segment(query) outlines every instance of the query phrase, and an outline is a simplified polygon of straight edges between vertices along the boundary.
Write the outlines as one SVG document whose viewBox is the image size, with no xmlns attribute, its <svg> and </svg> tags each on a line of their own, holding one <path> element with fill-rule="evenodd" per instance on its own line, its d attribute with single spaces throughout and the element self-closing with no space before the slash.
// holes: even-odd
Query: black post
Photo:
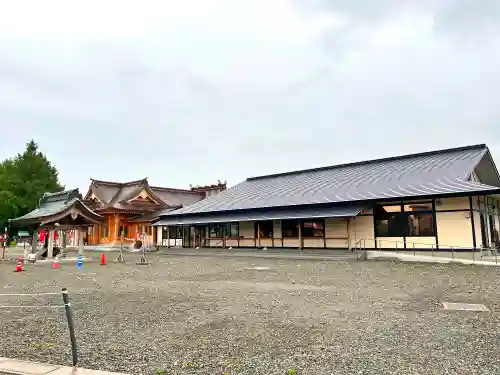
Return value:
<svg viewBox="0 0 500 375">
<path fill-rule="evenodd" d="M 472 196 L 469 196 L 469 209 L 471 224 L 472 231 L 473 251 L 475 251 L 477 246 L 476 239 L 475 227 L 474 216 L 474 211 L 473 207 Z"/>
<path fill-rule="evenodd" d="M 72 313 L 71 306 L 69 301 L 69 297 L 67 288 L 63 288 L 62 293 L 66 314 L 70 335 L 72 355 L 72 362 L 73 366 L 76 366 L 78 361 L 76 341 Z"/>
<path fill-rule="evenodd" d="M 436 199 L 432 199 L 432 217 L 433 221 L 432 226 L 433 224 L 433 229 L 435 237 L 436 245 L 436 250 L 439 250 L 439 236 L 437 224 L 437 218 L 436 203 Z"/>
</svg>

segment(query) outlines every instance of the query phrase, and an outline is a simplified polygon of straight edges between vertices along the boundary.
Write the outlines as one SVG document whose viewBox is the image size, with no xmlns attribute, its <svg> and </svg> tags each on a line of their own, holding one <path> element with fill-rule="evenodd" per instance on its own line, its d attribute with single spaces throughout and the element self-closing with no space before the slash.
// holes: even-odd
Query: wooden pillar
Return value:
<svg viewBox="0 0 500 375">
<path fill-rule="evenodd" d="M 32 254 L 36 254 L 37 250 L 38 238 L 38 233 L 35 229 L 32 236 L 31 251 Z M 25 260 L 28 256 L 28 250 L 26 247 L 24 250 L 24 254 L 23 255 Z"/>
<path fill-rule="evenodd" d="M 347 246 L 348 250 L 351 250 L 351 228 L 350 223 L 348 218 L 346 219 L 347 235 Z"/>
<path fill-rule="evenodd" d="M 434 234 L 435 236 L 436 250 L 439 250 L 439 239 L 437 223 L 436 205 L 436 201 L 434 198 L 432 201 L 432 222 Z"/>
<path fill-rule="evenodd" d="M 120 235 L 120 229 L 118 213 L 114 215 L 115 227 L 115 239 L 117 239 Z"/>
<path fill-rule="evenodd" d="M 228 247 L 226 245 L 226 231 L 227 227 L 225 226 L 222 227 L 223 242 L 223 246 L 224 248 Z"/>
<path fill-rule="evenodd" d="M 261 246 L 261 236 L 260 223 L 257 223 L 257 231 L 258 245 L 259 249 Z"/>
<path fill-rule="evenodd" d="M 33 233 L 32 239 L 31 250 L 32 253 L 36 253 L 37 252 L 38 238 L 39 233 L 36 229 Z"/>
<path fill-rule="evenodd" d="M 170 248 L 170 227 L 167 226 L 167 248 Z"/>
<path fill-rule="evenodd" d="M 272 235 L 272 248 L 276 247 L 275 246 L 274 236 L 275 234 L 274 235 L 275 231 L 275 225 L 276 221 L 274 219 L 272 222 L 272 230 L 273 228 Z"/>
<path fill-rule="evenodd" d="M 84 227 L 80 227 L 79 230 L 79 240 L 78 251 L 78 255 L 84 256 L 84 233 L 83 233 L 86 228 Z"/>
<path fill-rule="evenodd" d="M 65 249 L 66 249 L 67 245 L 67 231 L 65 230 L 63 231 L 61 231 L 62 237 L 62 248 Z"/>
<path fill-rule="evenodd" d="M 299 249 L 302 249 L 303 247 L 302 229 L 300 222 L 298 225 L 299 247 Z"/>
<path fill-rule="evenodd" d="M 48 233 L 48 243 L 47 258 L 51 259 L 53 256 L 54 238 L 54 232 L 53 230 L 49 230 Z"/>
<path fill-rule="evenodd" d="M 353 220 L 353 225 L 354 241 L 354 245 L 356 248 L 357 244 L 357 240 L 356 225 L 356 217 L 354 216 L 352 220 Z"/>
<path fill-rule="evenodd" d="M 476 228 L 474 224 L 474 209 L 472 205 L 472 196 L 469 196 L 469 210 L 470 220 L 472 231 L 472 248 L 475 250 L 477 248 L 476 237 Z"/>
</svg>

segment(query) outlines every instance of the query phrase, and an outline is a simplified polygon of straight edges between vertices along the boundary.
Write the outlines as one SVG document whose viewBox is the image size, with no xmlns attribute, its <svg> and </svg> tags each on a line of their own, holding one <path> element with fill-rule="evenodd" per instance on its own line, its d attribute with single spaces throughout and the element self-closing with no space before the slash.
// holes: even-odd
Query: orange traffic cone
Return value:
<svg viewBox="0 0 500 375">
<path fill-rule="evenodd" d="M 59 269 L 60 267 L 60 261 L 58 256 L 56 256 L 53 261 L 52 266 L 53 269 Z"/>
<path fill-rule="evenodd" d="M 104 253 L 102 251 L 100 259 L 100 265 L 103 266 L 101 265 L 106 265 L 106 258 Z"/>
<path fill-rule="evenodd" d="M 23 270 L 23 265 L 24 263 L 21 257 L 18 257 L 18 260 L 17 260 L 15 272 L 22 272 Z"/>
</svg>

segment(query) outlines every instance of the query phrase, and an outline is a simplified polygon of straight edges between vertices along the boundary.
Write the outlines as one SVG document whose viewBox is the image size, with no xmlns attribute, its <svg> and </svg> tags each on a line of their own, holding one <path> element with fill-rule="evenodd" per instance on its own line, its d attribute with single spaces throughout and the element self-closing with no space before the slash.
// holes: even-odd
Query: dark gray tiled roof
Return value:
<svg viewBox="0 0 500 375">
<path fill-rule="evenodd" d="M 265 211 L 233 211 L 222 213 L 217 213 L 210 215 L 189 215 L 177 217 L 166 217 L 153 225 L 155 226 L 162 226 L 179 225 L 196 224 L 219 223 L 246 221 L 255 221 L 285 219 L 301 219 L 351 217 L 356 216 L 364 207 L 355 205 L 357 206 L 331 207 L 302 207 L 298 209 L 292 209 L 283 207 L 270 209 Z"/>
<path fill-rule="evenodd" d="M 128 222 L 151 222 L 159 218 L 157 212 L 153 212 L 147 214 L 136 216 L 125 221 Z M 178 209 L 174 207 L 170 208 L 168 208 L 163 211 L 168 211 L 168 210 L 172 211 Z"/>
<path fill-rule="evenodd" d="M 56 215 L 63 212 L 68 209 L 77 204 L 84 210 L 96 217 L 101 217 L 84 205 L 81 201 L 81 195 L 77 189 L 70 190 L 56 193 L 45 193 L 40 202 L 39 207 L 30 212 L 25 215 L 12 220 L 13 222 L 34 220 L 41 219 Z"/>
<path fill-rule="evenodd" d="M 483 157 L 490 156 L 486 145 L 478 145 L 453 149 L 354 163 L 274 175 L 251 178 L 227 190 L 187 207 L 163 215 L 175 215 L 270 207 L 364 201 L 368 200 L 491 191 L 500 188 L 470 181 L 470 175 Z"/>
<path fill-rule="evenodd" d="M 175 189 L 156 187 L 149 187 L 154 193 L 157 196 L 166 204 L 170 206 L 186 206 L 200 201 L 205 198 L 205 192 L 200 192 L 187 190 Z"/>
</svg>

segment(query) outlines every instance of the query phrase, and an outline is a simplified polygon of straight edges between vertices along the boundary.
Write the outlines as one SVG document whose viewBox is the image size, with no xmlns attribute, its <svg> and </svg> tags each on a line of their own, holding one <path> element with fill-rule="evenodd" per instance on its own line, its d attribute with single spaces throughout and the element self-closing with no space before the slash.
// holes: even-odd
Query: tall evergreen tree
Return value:
<svg viewBox="0 0 500 375">
<path fill-rule="evenodd" d="M 60 185 L 58 178 L 58 172 L 43 153 L 39 151 L 37 143 L 32 139 L 26 146 L 25 151 L 12 158 L 4 160 L 0 165 L 0 222 L 3 227 L 7 222 L 9 218 L 14 218 L 23 215 L 36 208 L 40 199 L 45 192 L 55 192 L 63 190 L 63 186 Z"/>
</svg>

